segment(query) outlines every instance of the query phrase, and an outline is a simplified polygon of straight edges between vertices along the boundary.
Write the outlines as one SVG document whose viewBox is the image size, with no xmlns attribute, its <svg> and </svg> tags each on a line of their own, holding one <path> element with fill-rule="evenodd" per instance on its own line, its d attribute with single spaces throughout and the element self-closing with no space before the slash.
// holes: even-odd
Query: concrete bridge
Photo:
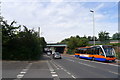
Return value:
<svg viewBox="0 0 120 80">
<path fill-rule="evenodd" d="M 62 54 L 66 54 L 67 50 L 67 45 L 66 44 L 56 43 L 48 43 L 47 45 L 47 49 L 50 50 L 52 50 L 52 54 L 54 52 L 60 52 Z"/>
</svg>

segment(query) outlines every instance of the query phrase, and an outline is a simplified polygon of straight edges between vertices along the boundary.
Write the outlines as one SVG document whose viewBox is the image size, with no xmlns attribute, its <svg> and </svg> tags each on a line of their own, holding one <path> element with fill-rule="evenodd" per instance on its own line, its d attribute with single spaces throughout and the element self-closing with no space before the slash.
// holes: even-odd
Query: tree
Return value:
<svg viewBox="0 0 120 80">
<path fill-rule="evenodd" d="M 62 43 L 66 43 L 68 46 L 68 53 L 74 53 L 75 48 L 80 47 L 82 47 L 88 45 L 88 41 L 90 41 L 88 39 L 84 37 L 79 37 L 78 35 L 75 37 L 71 36 L 70 38 L 65 39 L 60 42 Z"/>
<path fill-rule="evenodd" d="M 80 36 L 78 35 L 76 35 L 76 38 L 80 38 Z"/>
<path fill-rule="evenodd" d="M 90 36 L 88 36 L 88 40 L 91 41 L 92 41 L 92 37 Z"/>
<path fill-rule="evenodd" d="M 99 36 L 99 40 L 103 43 L 108 43 L 110 38 L 109 35 L 109 33 L 105 31 L 101 31 L 98 35 Z"/>
<path fill-rule="evenodd" d="M 115 40 L 120 40 L 120 32 L 118 33 L 113 34 L 112 39 Z"/>
<path fill-rule="evenodd" d="M 34 31 L 33 29 L 29 29 L 25 26 L 20 26 L 20 25 L 16 27 L 13 24 L 17 23 L 14 21 L 10 23 L 12 24 L 8 24 L 6 20 L 5 22 L 2 18 L 1 20 L 2 32 L 2 58 L 4 60 L 33 60 L 40 59 L 41 54 L 42 56 L 43 50 L 46 45 L 45 39 L 43 37 L 39 38 L 41 37 L 38 37 L 38 32 Z M 22 27 L 25 29 L 22 31 L 20 31 L 20 27 Z"/>
</svg>

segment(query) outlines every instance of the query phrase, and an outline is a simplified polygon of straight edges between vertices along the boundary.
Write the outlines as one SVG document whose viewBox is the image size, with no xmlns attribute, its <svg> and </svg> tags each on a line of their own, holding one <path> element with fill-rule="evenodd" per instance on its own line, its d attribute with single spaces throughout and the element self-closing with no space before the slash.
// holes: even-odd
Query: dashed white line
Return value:
<svg viewBox="0 0 120 80">
<path fill-rule="evenodd" d="M 24 69 L 22 70 L 26 72 L 28 70 L 29 69 Z"/>
<path fill-rule="evenodd" d="M 63 69 L 62 67 L 61 69 Z"/>
<path fill-rule="evenodd" d="M 27 72 L 20 72 L 21 74 L 25 74 Z"/>
<path fill-rule="evenodd" d="M 68 74 L 73 78 L 75 79 L 76 77 L 69 72 L 61 66 L 57 64 L 53 61 L 55 65 L 56 64 L 58 66 Z M 71 61 L 73 61 L 72 59 Z"/>
<path fill-rule="evenodd" d="M 64 71 L 68 71 L 66 70 L 64 69 Z"/>
<path fill-rule="evenodd" d="M 96 67 L 83 63 L 79 62 L 77 63 L 81 64 L 91 67 L 96 68 Z M 76 61 L 68 59 L 67 60 L 74 62 Z"/>
<path fill-rule="evenodd" d="M 112 71 L 108 71 L 111 73 L 118 75 L 120 75 L 120 74 Z"/>
<path fill-rule="evenodd" d="M 70 75 L 72 73 L 68 72 L 66 72 Z"/>
<path fill-rule="evenodd" d="M 76 77 L 72 75 L 71 75 L 75 80 L 76 78 Z"/>
<path fill-rule="evenodd" d="M 17 78 L 21 78 L 25 75 L 17 75 Z"/>
<path fill-rule="evenodd" d="M 53 74 L 52 77 L 54 77 L 59 76 L 57 74 Z"/>
<path fill-rule="evenodd" d="M 74 62 L 74 60 L 68 59 L 67 60 Z"/>
<path fill-rule="evenodd" d="M 91 67 L 96 68 L 96 67 L 89 65 L 84 63 L 78 62 L 80 64 Z"/>
<path fill-rule="evenodd" d="M 50 72 L 53 73 L 57 73 L 55 72 Z"/>
<path fill-rule="evenodd" d="M 57 74 L 54 70 L 53 68 L 47 60 L 48 67 L 51 73 L 53 78 L 55 79 L 53 80 L 60 80 Z M 52 64 L 53 64 L 53 63 L 52 62 Z"/>
<path fill-rule="evenodd" d="M 78 59 L 71 57 L 72 58 L 78 60 L 83 60 L 84 61 L 97 63 L 103 64 L 110 65 L 118 67 L 119 65 L 106 63 L 101 62 L 93 61 L 82 59 Z M 68 59 L 66 59 L 70 61 L 72 60 Z M 68 57 L 67 56 L 67 58 L 68 58 Z"/>
<path fill-rule="evenodd" d="M 20 72 L 17 76 L 17 79 L 23 78 L 25 73 L 26 73 L 32 64 L 33 63 L 29 63 L 27 67 Z"/>
</svg>

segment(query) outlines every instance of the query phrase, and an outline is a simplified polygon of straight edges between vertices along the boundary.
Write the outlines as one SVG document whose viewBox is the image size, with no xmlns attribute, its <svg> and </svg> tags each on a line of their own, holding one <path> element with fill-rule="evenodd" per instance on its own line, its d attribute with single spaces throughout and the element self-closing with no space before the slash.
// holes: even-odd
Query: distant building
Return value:
<svg viewBox="0 0 120 80">
<path fill-rule="evenodd" d="M 101 41 L 95 41 L 95 44 L 101 44 Z M 90 41 L 87 43 L 91 44 L 94 44 L 94 41 Z"/>
<path fill-rule="evenodd" d="M 111 40 L 107 43 L 120 43 L 120 40 Z M 102 44 L 101 41 L 95 41 L 95 44 Z M 94 44 L 94 41 L 89 41 L 89 44 Z"/>
<path fill-rule="evenodd" d="M 120 43 L 120 40 L 110 40 L 110 43 Z"/>
</svg>

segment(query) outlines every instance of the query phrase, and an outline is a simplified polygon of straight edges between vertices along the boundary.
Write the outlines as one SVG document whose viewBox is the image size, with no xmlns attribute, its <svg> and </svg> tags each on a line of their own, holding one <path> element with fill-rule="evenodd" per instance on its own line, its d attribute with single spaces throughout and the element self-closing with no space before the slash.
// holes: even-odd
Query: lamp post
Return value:
<svg viewBox="0 0 120 80">
<path fill-rule="evenodd" d="M 92 10 L 89 11 L 92 13 L 93 13 L 93 42 L 95 46 L 95 26 L 94 15 L 94 11 Z"/>
<path fill-rule="evenodd" d="M 38 37 L 40 37 L 40 27 L 38 27 Z"/>
</svg>

